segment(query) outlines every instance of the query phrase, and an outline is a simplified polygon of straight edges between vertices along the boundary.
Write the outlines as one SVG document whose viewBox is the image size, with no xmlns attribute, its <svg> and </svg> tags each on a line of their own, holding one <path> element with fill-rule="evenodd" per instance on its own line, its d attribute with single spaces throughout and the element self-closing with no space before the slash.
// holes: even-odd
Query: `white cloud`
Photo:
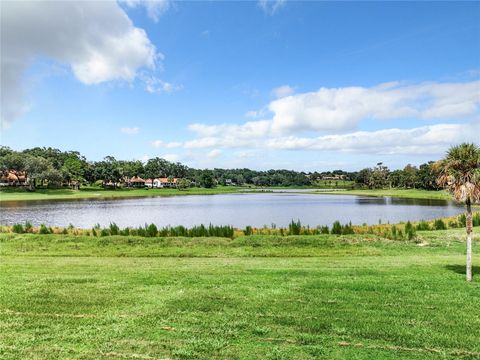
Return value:
<svg viewBox="0 0 480 360">
<path fill-rule="evenodd" d="M 139 128 L 137 127 L 123 127 L 119 130 L 123 133 L 129 135 L 133 135 L 138 134 L 139 130 Z"/>
<path fill-rule="evenodd" d="M 295 91 L 294 88 L 293 88 L 288 85 L 283 85 L 272 90 L 272 95 L 277 98 L 281 98 L 292 95 Z"/>
<path fill-rule="evenodd" d="M 187 149 L 218 148 L 238 148 L 280 150 L 299 150 L 332 151 L 379 154 L 442 154 L 449 146 L 462 142 L 479 142 L 480 126 L 480 119 L 467 124 L 437 124 L 405 129 L 393 128 L 374 131 L 357 131 L 351 133 L 313 137 L 284 136 L 264 138 L 246 138 L 238 139 L 231 136 L 217 136 L 200 138 L 182 143 L 181 146 Z M 254 156 L 255 152 L 250 150 L 245 152 L 240 151 L 236 153 L 236 157 L 245 157 Z M 219 149 L 214 149 L 210 153 L 217 154 Z"/>
<path fill-rule="evenodd" d="M 176 85 L 165 81 L 155 76 L 151 75 L 142 75 L 141 77 L 145 84 L 145 88 L 147 92 L 152 93 L 162 92 L 169 93 L 177 91 L 182 89 L 182 85 Z"/>
<path fill-rule="evenodd" d="M 218 149 L 215 149 L 211 150 L 211 151 L 207 153 L 207 157 L 210 159 L 218 158 L 222 153 L 222 151 Z"/>
<path fill-rule="evenodd" d="M 182 146 L 182 143 L 180 142 L 165 142 L 161 140 L 155 140 L 150 143 L 151 146 L 155 148 L 177 148 Z"/>
<path fill-rule="evenodd" d="M 179 161 L 180 158 L 178 154 L 164 154 L 160 156 L 159 157 L 171 162 L 175 162 Z"/>
<path fill-rule="evenodd" d="M 196 138 L 183 142 L 165 143 L 159 140 L 155 144 L 164 147 L 181 147 L 185 149 L 249 149 L 336 151 L 366 153 L 399 154 L 434 154 L 441 155 L 450 145 L 466 141 L 480 142 L 480 122 L 480 81 L 454 83 L 434 83 L 405 84 L 398 82 L 385 83 L 370 87 L 322 88 L 318 91 L 293 95 L 272 101 L 268 106 L 273 116 L 269 119 L 247 121 L 242 124 L 190 124 L 187 128 L 195 134 Z M 358 131 L 358 126 L 366 120 L 382 121 L 412 119 L 428 121 L 427 125 L 417 126 L 413 128 L 389 128 L 373 131 Z M 306 131 L 311 134 L 310 137 L 298 136 Z M 441 123 L 437 123 L 443 119 L 448 121 Z"/>
<path fill-rule="evenodd" d="M 143 6 L 146 9 L 148 17 L 154 21 L 154 22 L 158 22 L 160 18 L 171 6 L 171 1 L 167 0 L 122 0 L 128 7 L 134 8 L 139 6 Z"/>
<path fill-rule="evenodd" d="M 1 122 L 5 126 L 24 113 L 28 107 L 22 80 L 26 68 L 38 57 L 47 57 L 70 67 L 74 75 L 80 82 L 89 85 L 115 80 L 134 81 L 140 68 L 154 70 L 161 58 L 143 29 L 135 27 L 123 9 L 115 1 L 2 1 L 1 21 L 2 43 L 1 68 Z"/>
<path fill-rule="evenodd" d="M 390 119 L 409 118 L 437 119 L 442 118 L 462 118 L 476 114 L 480 103 L 480 81 L 473 81 L 464 83 L 424 83 L 412 85 L 404 85 L 397 83 L 382 84 L 368 88 L 363 87 L 323 88 L 317 91 L 290 96 L 273 101 L 269 105 L 269 109 L 274 115 L 272 121 L 272 131 L 287 133 L 306 130 L 317 131 L 347 130 L 355 128 L 361 120 L 369 119 L 386 120 Z"/>
<path fill-rule="evenodd" d="M 263 10 L 266 15 L 272 15 L 276 13 L 276 11 L 285 6 L 286 2 L 286 0 L 258 0 L 257 5 Z"/>
</svg>

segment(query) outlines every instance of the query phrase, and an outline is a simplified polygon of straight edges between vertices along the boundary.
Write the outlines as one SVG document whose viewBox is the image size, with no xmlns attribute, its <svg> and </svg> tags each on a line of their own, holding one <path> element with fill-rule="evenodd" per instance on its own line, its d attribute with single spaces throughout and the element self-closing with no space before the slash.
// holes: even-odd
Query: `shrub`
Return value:
<svg viewBox="0 0 480 360">
<path fill-rule="evenodd" d="M 69 233 L 68 232 L 66 228 L 63 228 L 62 233 L 63 234 L 65 235 Z"/>
<path fill-rule="evenodd" d="M 101 238 L 102 237 L 107 236 L 109 236 L 109 231 L 106 229 L 102 229 L 100 233 Z"/>
<path fill-rule="evenodd" d="M 39 230 L 39 234 L 50 234 L 50 230 L 43 224 L 41 224 Z"/>
<path fill-rule="evenodd" d="M 421 222 L 416 225 L 416 230 L 419 231 L 426 231 L 431 230 L 429 223 L 423 220 Z"/>
<path fill-rule="evenodd" d="M 472 218 L 472 225 L 475 226 L 480 226 L 480 213 L 475 213 Z"/>
<path fill-rule="evenodd" d="M 391 228 L 391 235 L 392 239 L 397 239 L 398 234 L 397 233 L 397 229 L 395 225 L 394 224 Z"/>
<path fill-rule="evenodd" d="M 342 227 L 339 221 L 338 220 L 334 222 L 331 230 L 331 234 L 341 235 L 342 233 Z"/>
<path fill-rule="evenodd" d="M 466 215 L 464 214 L 462 214 L 458 216 L 458 222 L 460 226 L 461 227 L 465 227 L 466 225 Z"/>
<path fill-rule="evenodd" d="M 450 220 L 448 223 L 448 227 L 451 228 L 458 228 L 458 224 L 456 220 Z"/>
<path fill-rule="evenodd" d="M 21 234 L 25 232 L 24 229 L 23 225 L 21 224 L 15 224 L 12 226 L 12 230 L 14 233 L 18 233 Z"/>
<path fill-rule="evenodd" d="M 351 222 L 348 222 L 350 223 L 344 225 L 342 229 L 342 233 L 343 235 L 354 234 L 354 232 Z"/>
<path fill-rule="evenodd" d="M 25 224 L 24 230 L 26 233 L 30 233 L 33 232 L 33 227 L 32 225 L 28 220 Z"/>
<path fill-rule="evenodd" d="M 320 231 L 321 234 L 328 234 L 330 233 L 329 228 L 328 226 L 321 226 Z"/>
<path fill-rule="evenodd" d="M 296 220 L 298 221 L 296 222 L 292 220 L 290 224 L 289 225 L 289 234 L 292 235 L 300 235 L 301 229 L 301 224 L 300 220 Z"/>
<path fill-rule="evenodd" d="M 253 230 L 251 226 L 250 225 L 246 226 L 246 227 L 244 231 L 244 234 L 248 236 L 248 235 L 252 235 L 253 234 Z"/>
<path fill-rule="evenodd" d="M 447 228 L 446 224 L 445 223 L 442 219 L 436 219 L 433 226 L 435 230 L 446 230 Z"/>
<path fill-rule="evenodd" d="M 414 227 L 411 223 L 412 222 L 408 221 L 407 222 L 405 226 L 405 235 L 409 241 L 415 238 L 416 236 L 416 231 Z"/>
<path fill-rule="evenodd" d="M 120 230 L 118 226 L 119 225 L 115 225 L 117 224 L 113 222 L 114 223 L 110 223 L 109 227 L 109 231 L 110 235 L 118 235 Z"/>
<path fill-rule="evenodd" d="M 154 225 L 153 223 L 147 226 L 146 227 L 146 233 L 148 237 L 153 237 L 157 236 L 158 232 L 158 230 L 155 224 Z"/>
</svg>

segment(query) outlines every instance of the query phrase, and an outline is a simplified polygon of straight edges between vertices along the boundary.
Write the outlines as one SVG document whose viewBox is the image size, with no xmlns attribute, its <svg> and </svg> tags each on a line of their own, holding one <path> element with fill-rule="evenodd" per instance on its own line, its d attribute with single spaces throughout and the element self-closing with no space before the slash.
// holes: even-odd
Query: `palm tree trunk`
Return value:
<svg viewBox="0 0 480 360">
<path fill-rule="evenodd" d="M 469 198 L 466 202 L 467 211 L 466 218 L 467 241 L 467 250 L 466 271 L 466 280 L 468 281 L 472 281 L 472 218 L 471 203 Z"/>
</svg>

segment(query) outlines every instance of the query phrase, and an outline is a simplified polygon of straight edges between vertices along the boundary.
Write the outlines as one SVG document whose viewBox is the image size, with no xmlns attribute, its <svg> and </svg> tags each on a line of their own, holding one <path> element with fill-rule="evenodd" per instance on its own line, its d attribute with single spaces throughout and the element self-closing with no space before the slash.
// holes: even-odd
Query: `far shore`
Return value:
<svg viewBox="0 0 480 360">
<path fill-rule="evenodd" d="M 416 189 L 376 189 L 372 190 L 364 189 L 351 190 L 337 189 L 323 189 L 300 187 L 270 187 L 266 188 L 254 187 L 218 186 L 214 188 L 191 188 L 183 190 L 173 189 L 127 189 L 123 188 L 111 189 L 107 189 L 88 187 L 79 190 L 63 189 L 37 189 L 36 191 L 30 192 L 23 189 L 2 189 L 0 192 L 0 202 L 56 200 L 97 199 L 130 198 L 141 197 L 168 196 L 205 195 L 263 192 L 279 190 L 287 192 L 302 189 L 306 193 L 321 195 L 327 194 L 346 195 L 354 195 L 384 197 L 392 197 L 418 199 L 447 200 L 451 199 L 450 195 L 444 191 L 432 191 Z"/>
</svg>

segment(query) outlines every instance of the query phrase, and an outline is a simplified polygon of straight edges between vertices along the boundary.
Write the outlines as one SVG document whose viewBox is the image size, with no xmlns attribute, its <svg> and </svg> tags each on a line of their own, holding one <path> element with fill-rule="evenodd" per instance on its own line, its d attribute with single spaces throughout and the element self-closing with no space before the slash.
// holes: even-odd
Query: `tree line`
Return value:
<svg viewBox="0 0 480 360">
<path fill-rule="evenodd" d="M 62 151 L 58 149 L 48 147 L 37 147 L 20 151 L 16 151 L 4 146 L 0 148 L 0 171 L 4 174 L 11 170 L 24 174 L 29 178 L 29 187 L 48 186 L 52 187 L 64 185 L 72 186 L 89 185 L 116 186 L 133 177 L 140 177 L 146 180 L 162 177 L 182 179 L 178 183 L 180 187 L 198 186 L 208 188 L 218 185 L 251 185 L 264 187 L 275 186 L 317 186 L 322 179 L 342 179 L 325 181 L 332 187 L 345 187 L 348 180 L 348 187 L 365 188 L 373 189 L 390 187 L 401 188 L 415 188 L 431 190 L 438 190 L 436 180 L 438 173 L 433 166 L 433 161 L 419 166 L 407 165 L 404 169 L 391 171 L 381 163 L 371 168 L 367 168 L 354 172 L 339 170 L 320 172 L 301 172 L 283 169 L 277 170 L 258 171 L 246 168 L 240 169 L 194 169 L 178 162 L 172 162 L 156 157 L 144 162 L 137 160 L 119 160 L 112 156 L 106 156 L 102 161 L 89 161 L 77 151 Z"/>
</svg>

